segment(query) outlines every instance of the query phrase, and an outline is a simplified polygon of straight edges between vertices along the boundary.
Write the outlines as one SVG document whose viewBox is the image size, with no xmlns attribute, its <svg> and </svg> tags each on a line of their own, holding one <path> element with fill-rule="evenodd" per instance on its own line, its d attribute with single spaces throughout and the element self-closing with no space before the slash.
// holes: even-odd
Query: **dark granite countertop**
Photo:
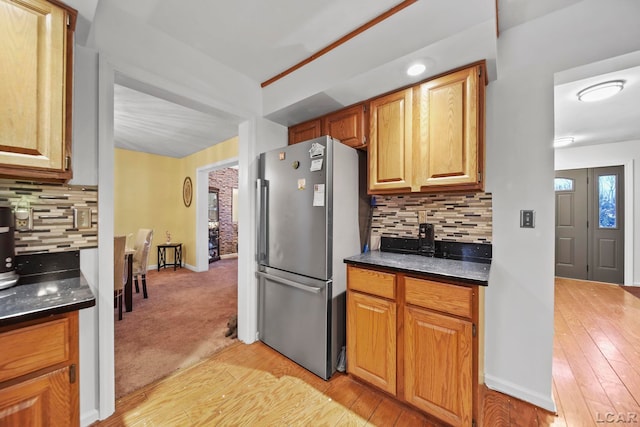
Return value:
<svg viewBox="0 0 640 427">
<path fill-rule="evenodd" d="M 490 264 L 448 259 L 428 257 L 419 255 L 394 253 L 390 252 L 373 251 L 356 255 L 344 259 L 345 263 L 354 265 L 378 267 L 382 267 L 406 273 L 414 273 L 441 279 L 451 279 L 471 284 L 486 286 L 489 280 Z"/>
<path fill-rule="evenodd" d="M 44 281 L 36 283 L 22 284 L 0 291 L 0 327 L 57 314 L 73 311 L 94 306 L 95 298 L 89 286 L 84 277 L 81 275 L 77 277 Z"/>
</svg>

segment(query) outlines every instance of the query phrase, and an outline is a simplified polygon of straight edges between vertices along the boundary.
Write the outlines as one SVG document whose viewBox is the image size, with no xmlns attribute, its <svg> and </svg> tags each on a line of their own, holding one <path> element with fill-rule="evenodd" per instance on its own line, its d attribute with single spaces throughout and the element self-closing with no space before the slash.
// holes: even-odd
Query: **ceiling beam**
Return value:
<svg viewBox="0 0 640 427">
<path fill-rule="evenodd" d="M 284 71 L 269 79 L 261 83 L 261 87 L 263 88 L 275 82 L 334 49 L 379 23 L 414 3 L 418 0 L 405 0 L 392 8 L 381 14 L 334 42 Z"/>
</svg>

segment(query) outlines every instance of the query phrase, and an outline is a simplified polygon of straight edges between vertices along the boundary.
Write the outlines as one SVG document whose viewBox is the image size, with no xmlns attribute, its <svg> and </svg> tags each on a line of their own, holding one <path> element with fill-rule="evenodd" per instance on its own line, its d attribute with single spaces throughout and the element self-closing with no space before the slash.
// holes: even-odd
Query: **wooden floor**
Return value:
<svg viewBox="0 0 640 427">
<path fill-rule="evenodd" d="M 95 426 L 285 426 L 344 426 L 438 426 L 436 422 L 343 374 L 337 374 L 327 383 L 260 343 L 246 345 L 238 343 L 202 362 L 146 387 L 116 402 L 116 414 Z M 558 408 L 557 416 L 508 396 L 486 390 L 482 425 L 489 427 L 500 426 L 563 426 L 572 427 L 640 424 L 640 299 L 613 285 L 557 279 L 556 286 L 555 329 L 553 372 L 554 397 Z"/>
</svg>

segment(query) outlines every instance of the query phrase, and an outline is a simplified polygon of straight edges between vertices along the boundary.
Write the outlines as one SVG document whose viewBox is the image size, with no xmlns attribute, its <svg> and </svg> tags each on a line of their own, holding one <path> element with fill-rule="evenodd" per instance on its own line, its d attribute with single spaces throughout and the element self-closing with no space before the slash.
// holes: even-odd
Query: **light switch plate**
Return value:
<svg viewBox="0 0 640 427">
<path fill-rule="evenodd" d="M 520 213 L 520 227 L 523 228 L 535 228 L 535 211 L 533 210 L 521 210 Z"/>
<path fill-rule="evenodd" d="M 427 221 L 427 211 L 425 210 L 420 210 L 422 211 L 418 211 L 418 222 L 419 224 L 426 223 Z"/>
<path fill-rule="evenodd" d="M 73 227 L 77 229 L 82 229 L 91 228 L 91 208 L 87 207 L 74 207 L 73 210 Z"/>
</svg>

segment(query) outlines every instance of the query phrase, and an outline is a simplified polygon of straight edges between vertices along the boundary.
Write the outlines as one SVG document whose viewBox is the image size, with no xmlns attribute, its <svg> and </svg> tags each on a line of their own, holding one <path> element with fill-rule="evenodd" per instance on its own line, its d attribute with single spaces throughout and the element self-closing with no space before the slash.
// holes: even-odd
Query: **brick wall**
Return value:
<svg viewBox="0 0 640 427">
<path fill-rule="evenodd" d="M 24 254 L 54 252 L 58 252 L 97 247 L 98 217 L 98 186 L 61 185 L 57 184 L 37 184 L 28 182 L 0 179 L 0 206 L 7 206 L 15 209 L 17 203 L 22 200 L 28 201 L 33 211 L 33 229 L 28 231 L 15 231 L 15 254 Z M 84 229 L 73 228 L 73 207 L 89 207 L 91 211 L 91 227 Z"/>
<path fill-rule="evenodd" d="M 427 211 L 427 223 L 434 223 L 435 240 L 441 240 L 474 243 L 492 243 L 492 195 L 488 193 L 452 194 L 429 194 L 394 196 L 376 196 L 376 205 L 373 210 L 371 230 L 372 236 L 411 237 L 418 237 L 418 211 Z"/>
<path fill-rule="evenodd" d="M 220 248 L 220 255 L 234 254 L 237 253 L 238 241 L 237 223 L 233 223 L 232 218 L 232 189 L 238 188 L 238 170 L 234 168 L 226 168 L 218 170 L 209 173 L 209 186 L 218 189 L 219 212 Z"/>
</svg>

